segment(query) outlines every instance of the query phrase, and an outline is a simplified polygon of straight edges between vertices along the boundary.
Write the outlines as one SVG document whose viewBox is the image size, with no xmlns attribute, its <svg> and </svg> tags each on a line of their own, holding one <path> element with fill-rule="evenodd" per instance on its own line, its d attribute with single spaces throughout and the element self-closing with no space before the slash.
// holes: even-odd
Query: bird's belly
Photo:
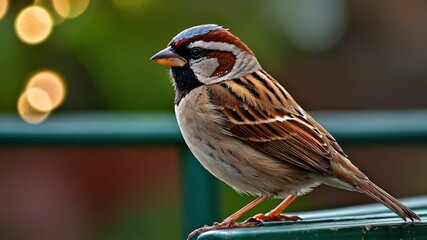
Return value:
<svg viewBox="0 0 427 240">
<path fill-rule="evenodd" d="M 231 152 L 222 146 L 217 145 L 219 140 L 214 138 L 197 124 L 192 124 L 190 120 L 184 122 L 180 122 L 180 126 L 182 134 L 186 143 L 193 154 L 203 167 L 216 177 L 231 186 L 237 189 L 240 189 L 247 192 L 253 193 L 258 192 L 245 181 L 245 177 L 237 165 L 240 165 L 239 160 L 231 156 L 225 154 Z M 191 129 L 191 132 L 188 131 L 184 129 Z"/>
<path fill-rule="evenodd" d="M 186 143 L 194 155 L 203 166 L 212 174 L 238 191 L 256 195 L 265 195 L 271 197 L 285 197 L 290 194 L 296 194 L 301 195 L 307 192 L 313 187 L 319 185 L 307 173 L 302 170 L 277 159 L 270 158 L 262 153 L 250 147 L 244 143 L 224 133 L 221 125 L 214 121 L 206 122 L 205 116 L 202 116 L 204 111 L 198 112 L 197 107 L 190 107 L 184 111 L 176 109 L 178 123 Z"/>
</svg>

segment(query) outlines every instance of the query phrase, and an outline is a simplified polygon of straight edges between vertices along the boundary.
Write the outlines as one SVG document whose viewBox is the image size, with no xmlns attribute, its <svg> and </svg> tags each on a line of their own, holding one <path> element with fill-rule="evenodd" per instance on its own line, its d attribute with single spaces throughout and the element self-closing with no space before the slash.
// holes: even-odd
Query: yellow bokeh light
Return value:
<svg viewBox="0 0 427 240">
<path fill-rule="evenodd" d="M 51 18 L 55 25 L 62 23 L 65 19 L 65 18 L 58 14 L 55 9 L 53 5 L 53 0 L 34 0 L 33 6 L 36 6 L 44 8 L 45 10 L 49 12 Z"/>
<path fill-rule="evenodd" d="M 80 15 L 86 10 L 88 6 L 90 1 L 88 0 L 52 0 L 52 3 L 55 10 L 61 17 L 68 18 L 74 18 Z"/>
<path fill-rule="evenodd" d="M 62 76 L 57 73 L 48 70 L 44 70 L 37 73 L 31 77 L 27 85 L 27 90 L 35 88 L 43 90 L 47 94 L 51 101 L 51 110 L 55 109 L 62 103 L 64 99 L 66 94 L 66 90 L 64 81 Z"/>
<path fill-rule="evenodd" d="M 44 8 L 37 6 L 30 6 L 21 11 L 18 15 L 15 22 L 15 29 L 19 38 L 24 42 L 30 44 L 37 44 L 47 39 L 51 32 L 52 31 L 53 23 L 52 19 L 49 14 Z"/>
<path fill-rule="evenodd" d="M 0 20 L 6 15 L 8 8 L 9 4 L 8 0 L 0 0 Z"/>
<path fill-rule="evenodd" d="M 48 93 L 43 90 L 39 88 L 30 88 L 26 90 L 26 94 L 28 103 L 36 110 L 42 112 L 50 112 L 53 108 L 53 104 Z"/>
<path fill-rule="evenodd" d="M 50 112 L 42 112 L 35 109 L 31 105 L 28 100 L 28 91 L 25 91 L 19 98 L 17 106 L 19 114 L 26 122 L 33 124 L 38 124 L 42 122 L 49 116 Z"/>
<path fill-rule="evenodd" d="M 52 0 L 52 3 L 55 10 L 61 17 L 66 18 L 70 15 L 71 9 L 71 8 L 70 4 L 68 0 Z"/>
<path fill-rule="evenodd" d="M 66 94 L 66 90 L 64 80 L 60 74 L 49 70 L 44 70 L 36 73 L 30 78 L 24 91 L 20 97 L 17 105 L 20 116 L 29 123 L 36 124 L 43 122 L 48 117 L 50 113 L 62 103 Z"/>
</svg>

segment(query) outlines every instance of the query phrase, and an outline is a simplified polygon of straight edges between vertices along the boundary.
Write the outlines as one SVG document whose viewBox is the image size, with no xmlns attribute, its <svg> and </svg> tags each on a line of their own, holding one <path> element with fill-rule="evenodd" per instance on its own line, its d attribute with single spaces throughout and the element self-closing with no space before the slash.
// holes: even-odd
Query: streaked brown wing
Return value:
<svg viewBox="0 0 427 240">
<path fill-rule="evenodd" d="M 279 121 L 267 123 L 243 124 L 234 125 L 230 130 L 231 134 L 268 155 L 281 159 L 308 170 L 320 173 L 330 173 L 330 162 L 331 154 L 326 143 L 322 137 L 317 131 L 298 121 L 292 119 L 281 122 Z"/>
<path fill-rule="evenodd" d="M 310 121 L 304 114 L 303 110 L 297 105 L 289 94 L 273 79 L 264 72 L 260 71 L 241 78 L 227 81 L 209 86 L 211 99 L 220 109 L 230 123 L 225 125 L 225 130 L 235 137 L 268 155 L 307 170 L 323 174 L 332 174 L 330 167 L 330 160 L 332 156 L 330 150 L 329 139 L 317 128 L 313 126 Z"/>
</svg>

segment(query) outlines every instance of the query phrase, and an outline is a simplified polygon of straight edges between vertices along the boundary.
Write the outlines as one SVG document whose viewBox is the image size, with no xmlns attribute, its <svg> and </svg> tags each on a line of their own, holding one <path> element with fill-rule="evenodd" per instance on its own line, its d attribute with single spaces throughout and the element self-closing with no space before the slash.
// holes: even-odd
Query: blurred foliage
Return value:
<svg viewBox="0 0 427 240">
<path fill-rule="evenodd" d="M 13 29 L 13 22 L 20 4 L 12 3 L 10 12 L 0 23 L 0 34 L 1 38 L 0 53 L 0 111 L 14 111 L 17 99 L 24 85 L 28 75 L 36 70 L 47 68 L 57 70 L 63 74 L 68 84 L 68 98 L 63 109 L 80 110 L 88 109 L 97 110 L 172 110 L 173 91 L 166 68 L 152 63 L 148 59 L 159 50 L 165 47 L 172 37 L 180 31 L 191 26 L 206 23 L 216 23 L 229 28 L 252 48 L 260 60 L 271 71 L 278 71 L 282 63 L 280 54 L 287 45 L 283 43 L 280 32 L 276 30 L 268 13 L 269 7 L 258 1 L 224 1 L 196 1 L 186 0 L 177 2 L 148 0 L 140 1 L 134 0 L 120 6 L 115 5 L 113 1 L 92 1 L 86 11 L 80 17 L 62 22 L 55 27 L 50 37 L 45 42 L 35 46 L 29 46 L 19 41 Z"/>
</svg>

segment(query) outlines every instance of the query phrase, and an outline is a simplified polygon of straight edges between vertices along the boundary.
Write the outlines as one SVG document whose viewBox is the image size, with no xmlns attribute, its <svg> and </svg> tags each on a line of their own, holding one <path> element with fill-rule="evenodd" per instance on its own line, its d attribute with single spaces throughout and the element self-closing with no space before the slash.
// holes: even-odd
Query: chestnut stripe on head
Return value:
<svg viewBox="0 0 427 240">
<path fill-rule="evenodd" d="M 226 30 L 222 29 L 218 30 L 210 31 L 204 34 L 198 35 L 196 35 L 190 38 L 185 38 L 175 42 L 173 42 L 174 45 L 179 48 L 179 47 L 186 46 L 192 43 L 199 41 L 210 42 L 227 43 L 231 45 L 233 45 L 253 55 L 252 51 L 238 38 Z"/>
<path fill-rule="evenodd" d="M 173 38 L 171 42 L 177 42 L 186 39 L 192 38 L 192 37 L 205 34 L 211 31 L 218 30 L 222 30 L 227 31 L 227 29 L 225 29 L 221 26 L 214 24 L 204 24 L 206 25 L 201 25 L 192 27 L 184 30 L 182 31 Z"/>
</svg>

